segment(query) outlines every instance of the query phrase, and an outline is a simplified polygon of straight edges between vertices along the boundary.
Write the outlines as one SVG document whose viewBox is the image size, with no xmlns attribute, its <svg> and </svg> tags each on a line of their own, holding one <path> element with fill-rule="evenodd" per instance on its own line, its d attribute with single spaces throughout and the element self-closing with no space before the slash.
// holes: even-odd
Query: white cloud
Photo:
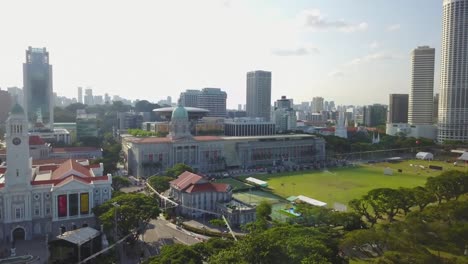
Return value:
<svg viewBox="0 0 468 264">
<path fill-rule="evenodd" d="M 400 30 L 401 26 L 400 24 L 392 24 L 394 25 L 390 25 L 387 27 L 387 31 L 396 31 Z"/>
<path fill-rule="evenodd" d="M 303 47 L 298 47 L 300 48 L 286 49 L 276 49 L 272 50 L 272 54 L 278 56 L 303 56 L 308 55 L 312 53 L 317 53 L 318 51 L 318 49 L 313 47 L 309 48 Z"/>
<path fill-rule="evenodd" d="M 336 70 L 331 72 L 327 75 L 330 77 L 335 78 L 343 77 L 344 76 L 344 72 L 340 70 Z"/>
<path fill-rule="evenodd" d="M 331 20 L 327 19 L 326 15 L 322 15 L 319 9 L 311 9 L 302 11 L 299 15 L 299 20 L 302 26 L 308 29 L 315 30 L 325 30 L 334 29 L 340 31 L 349 33 L 359 31 L 364 31 L 368 29 L 368 25 L 366 22 L 356 23 L 350 23 L 343 20 Z"/>
<path fill-rule="evenodd" d="M 374 61 L 387 60 L 395 59 L 396 57 L 392 55 L 379 52 L 380 53 L 375 53 L 371 54 L 361 57 L 355 59 L 345 64 L 348 65 L 356 65 L 360 64 Z"/>
<path fill-rule="evenodd" d="M 369 46 L 370 49 L 376 49 L 381 45 L 376 41 L 374 41 L 370 43 Z"/>
</svg>

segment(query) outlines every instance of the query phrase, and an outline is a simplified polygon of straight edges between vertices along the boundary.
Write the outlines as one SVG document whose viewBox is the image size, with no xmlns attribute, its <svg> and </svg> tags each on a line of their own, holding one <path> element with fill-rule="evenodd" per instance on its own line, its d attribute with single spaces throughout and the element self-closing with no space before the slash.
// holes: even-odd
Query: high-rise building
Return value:
<svg viewBox="0 0 468 264">
<path fill-rule="evenodd" d="M 186 91 L 181 93 L 180 96 L 179 101 L 180 99 L 180 104 L 185 107 L 198 107 L 198 99 L 201 92 L 198 90 L 186 90 Z"/>
<path fill-rule="evenodd" d="M 293 99 L 287 99 L 286 96 L 281 96 L 281 99 L 278 99 L 275 104 L 275 107 L 278 108 L 285 109 L 289 109 L 293 107 Z"/>
<path fill-rule="evenodd" d="M 12 107 L 13 103 L 12 96 L 7 91 L 3 90 L 0 89 L 0 125 L 4 124 L 8 117 L 8 115 Z"/>
<path fill-rule="evenodd" d="M 442 142 L 447 140 L 468 141 L 468 83 L 466 79 L 466 75 L 468 71 L 468 41 L 467 43 L 468 33 L 466 26 L 468 23 L 468 0 L 443 0 L 443 22 L 442 39 L 441 62 L 440 85 L 439 111 L 438 120 L 438 134 L 437 141 Z"/>
<path fill-rule="evenodd" d="M 105 93 L 104 98 L 104 103 L 106 104 L 110 104 L 111 102 L 111 98 L 108 93 Z"/>
<path fill-rule="evenodd" d="M 433 115 L 433 119 L 437 124 L 438 114 L 439 98 L 439 93 L 436 93 L 434 96 L 434 100 L 433 105 L 434 103 L 433 111 L 434 109 Z"/>
<path fill-rule="evenodd" d="M 94 101 L 93 90 L 89 88 L 87 88 L 86 90 L 85 88 L 84 104 L 89 105 L 94 105 Z"/>
<path fill-rule="evenodd" d="M 265 71 L 252 71 L 247 73 L 247 79 L 246 106 L 247 116 L 254 118 L 259 117 L 264 118 L 265 121 L 270 121 L 271 117 L 271 79 L 272 77 L 271 72 Z"/>
<path fill-rule="evenodd" d="M 373 127 L 375 126 L 382 125 L 386 123 L 387 113 L 387 106 L 379 104 L 372 104 L 374 105 L 369 105 L 364 107 L 363 112 L 363 122 L 365 126 Z"/>
<path fill-rule="evenodd" d="M 411 88 L 409 96 L 408 115 L 408 123 L 411 125 L 433 125 L 433 98 L 434 76 L 434 69 L 435 49 L 427 46 L 421 46 L 415 49 L 414 49 L 411 55 L 412 64 L 411 75 Z"/>
<path fill-rule="evenodd" d="M 35 48 L 29 47 L 26 51 L 26 61 L 23 65 L 24 104 L 24 108 L 27 115 L 30 126 L 38 122 L 43 124 L 46 128 L 53 128 L 53 120 L 54 116 L 53 111 L 54 107 L 53 100 L 52 65 L 49 64 L 49 54 L 45 48 Z"/>
<path fill-rule="evenodd" d="M 16 87 L 8 87 L 7 90 L 8 92 L 11 96 L 14 104 L 15 103 L 16 103 L 22 106 L 24 105 L 24 98 L 23 89 Z"/>
<path fill-rule="evenodd" d="M 388 112 L 387 123 L 407 123 L 408 121 L 408 109 L 409 95 L 407 94 L 390 94 L 389 99 L 389 105 Z"/>
<path fill-rule="evenodd" d="M 319 112 L 324 110 L 324 98 L 322 97 L 314 97 L 312 100 L 312 107 L 313 105 L 312 111 L 316 113 L 320 113 Z"/>
<path fill-rule="evenodd" d="M 213 117 L 226 117 L 226 102 L 227 96 L 226 92 L 222 91 L 218 88 L 204 88 L 198 96 L 198 105 L 197 107 L 209 110 L 210 111 L 206 116 Z"/>
<path fill-rule="evenodd" d="M 78 95 L 77 99 L 78 103 L 83 103 L 83 91 L 82 87 L 78 87 Z"/>
</svg>

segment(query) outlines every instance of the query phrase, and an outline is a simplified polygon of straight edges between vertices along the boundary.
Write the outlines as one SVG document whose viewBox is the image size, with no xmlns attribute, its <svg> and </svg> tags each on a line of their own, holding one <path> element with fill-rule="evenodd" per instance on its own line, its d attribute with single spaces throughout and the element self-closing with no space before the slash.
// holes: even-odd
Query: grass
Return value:
<svg viewBox="0 0 468 264">
<path fill-rule="evenodd" d="M 224 178 L 222 179 L 216 179 L 215 182 L 218 183 L 223 183 L 230 184 L 233 188 L 233 190 L 234 192 L 242 190 L 247 190 L 253 186 L 247 184 L 235 179 L 229 178 Z"/>
<path fill-rule="evenodd" d="M 295 172 L 291 172 L 279 174 L 265 174 L 253 176 L 254 177 L 268 182 L 269 188 L 272 188 L 273 193 L 285 198 L 294 195 L 305 195 L 318 200 L 326 202 L 331 208 L 336 201 L 346 205 L 351 199 L 358 198 L 367 193 L 371 189 L 384 187 L 391 188 L 423 186 L 429 176 L 438 176 L 441 172 L 426 168 L 430 165 L 442 166 L 444 170 L 466 170 L 466 168 L 461 166 L 455 167 L 452 163 L 448 163 L 437 161 L 429 161 L 411 160 L 398 163 L 380 163 L 359 165 L 354 167 L 330 169 L 329 171 Z M 388 167 L 393 169 L 393 176 L 383 175 L 383 170 Z M 402 169 L 403 173 L 398 173 L 397 169 Z M 418 166 L 424 166 L 424 169 Z"/>
</svg>

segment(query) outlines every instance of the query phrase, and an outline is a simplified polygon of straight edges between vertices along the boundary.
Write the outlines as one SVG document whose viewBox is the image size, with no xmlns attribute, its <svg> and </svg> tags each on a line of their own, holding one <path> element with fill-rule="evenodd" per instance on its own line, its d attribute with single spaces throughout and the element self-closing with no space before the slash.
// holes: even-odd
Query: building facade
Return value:
<svg viewBox="0 0 468 264">
<path fill-rule="evenodd" d="M 325 159 L 325 141 L 321 138 L 306 134 L 235 137 L 203 136 L 191 136 L 189 129 L 188 114 L 184 107 L 180 106 L 173 111 L 170 126 L 170 134 L 166 137 L 135 137 L 128 135 L 122 135 L 122 149 L 124 153 L 125 165 L 129 172 L 136 176 L 149 176 L 167 169 L 178 163 L 184 163 L 201 172 L 210 172 L 238 168 L 246 169 L 262 166 L 274 166 L 286 162 L 301 164 L 315 164 L 320 167 Z"/>
<path fill-rule="evenodd" d="M 198 105 L 197 107 L 209 110 L 209 112 L 207 116 L 212 117 L 226 117 L 226 101 L 227 97 L 227 93 L 218 88 L 204 88 L 199 95 L 198 100 Z"/>
<path fill-rule="evenodd" d="M 389 105 L 388 112 L 387 123 L 408 123 L 408 109 L 409 95 L 407 94 L 390 94 L 389 97 Z"/>
<path fill-rule="evenodd" d="M 443 0 L 443 20 L 440 81 L 440 90 L 438 124 L 438 141 L 441 142 L 449 140 L 462 141 L 468 141 L 468 82 L 466 77 L 468 70 L 468 58 L 466 55 L 468 52 L 468 41 L 467 43 L 468 33 L 466 26 L 468 23 L 468 0 Z"/>
<path fill-rule="evenodd" d="M 411 58 L 412 62 L 411 75 L 411 88 L 409 96 L 408 115 L 408 123 L 411 125 L 433 125 L 433 111 L 434 71 L 435 49 L 427 46 L 421 46 L 412 51 Z"/>
<path fill-rule="evenodd" d="M 198 107 L 198 102 L 199 96 L 201 92 L 198 90 L 186 90 L 186 91 L 181 93 L 180 96 L 179 101 L 180 99 L 180 104 L 185 107 Z"/>
<path fill-rule="evenodd" d="M 77 90 L 77 102 L 82 104 L 83 102 L 83 89 L 82 87 L 78 87 Z"/>
<path fill-rule="evenodd" d="M 35 48 L 29 47 L 26 51 L 26 61 L 23 65 L 23 85 L 24 99 L 25 101 L 23 105 L 27 115 L 30 126 L 31 128 L 37 123 L 42 123 L 46 128 L 53 129 L 54 117 L 53 89 L 52 74 L 52 65 L 49 64 L 49 54 L 45 48 Z"/>
<path fill-rule="evenodd" d="M 271 80 L 272 76 L 271 72 L 265 71 L 253 71 L 247 73 L 247 80 L 246 87 L 247 85 L 246 100 L 246 107 L 247 117 L 256 118 L 260 117 L 269 122 L 271 118 Z"/>
<path fill-rule="evenodd" d="M 15 105 L 7 122 L 7 131 L 5 139 L 7 146 L 7 162 L 6 167 L 0 167 L 0 238 L 4 241 L 27 240 L 38 237 L 44 238 L 46 234 L 52 237 L 58 235 L 62 232 L 85 226 L 95 227 L 95 218 L 91 209 L 111 198 L 111 185 L 112 179 L 110 175 L 104 176 L 102 164 L 95 165 L 81 164 L 73 160 L 69 160 L 60 164 L 51 162 L 44 165 L 33 166 L 29 151 L 28 122 L 24 111 L 19 105 Z"/>
<path fill-rule="evenodd" d="M 237 137 L 242 136 L 259 136 L 272 135 L 276 134 L 276 127 L 275 122 L 267 122 L 260 118 L 235 118 L 233 119 L 228 119 L 224 121 L 224 136 L 235 136 Z"/>
</svg>

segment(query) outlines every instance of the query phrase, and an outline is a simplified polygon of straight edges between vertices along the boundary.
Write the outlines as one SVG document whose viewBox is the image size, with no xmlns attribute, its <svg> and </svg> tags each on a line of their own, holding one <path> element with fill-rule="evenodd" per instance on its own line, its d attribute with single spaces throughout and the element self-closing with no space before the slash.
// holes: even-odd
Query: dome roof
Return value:
<svg viewBox="0 0 468 264">
<path fill-rule="evenodd" d="M 16 103 L 11 110 L 11 114 L 24 114 L 24 110 L 23 109 L 20 105 Z"/>
<path fill-rule="evenodd" d="M 188 113 L 186 109 L 183 106 L 179 105 L 178 107 L 173 110 L 172 114 L 171 121 L 177 121 L 175 120 L 184 121 L 188 121 Z"/>
</svg>

